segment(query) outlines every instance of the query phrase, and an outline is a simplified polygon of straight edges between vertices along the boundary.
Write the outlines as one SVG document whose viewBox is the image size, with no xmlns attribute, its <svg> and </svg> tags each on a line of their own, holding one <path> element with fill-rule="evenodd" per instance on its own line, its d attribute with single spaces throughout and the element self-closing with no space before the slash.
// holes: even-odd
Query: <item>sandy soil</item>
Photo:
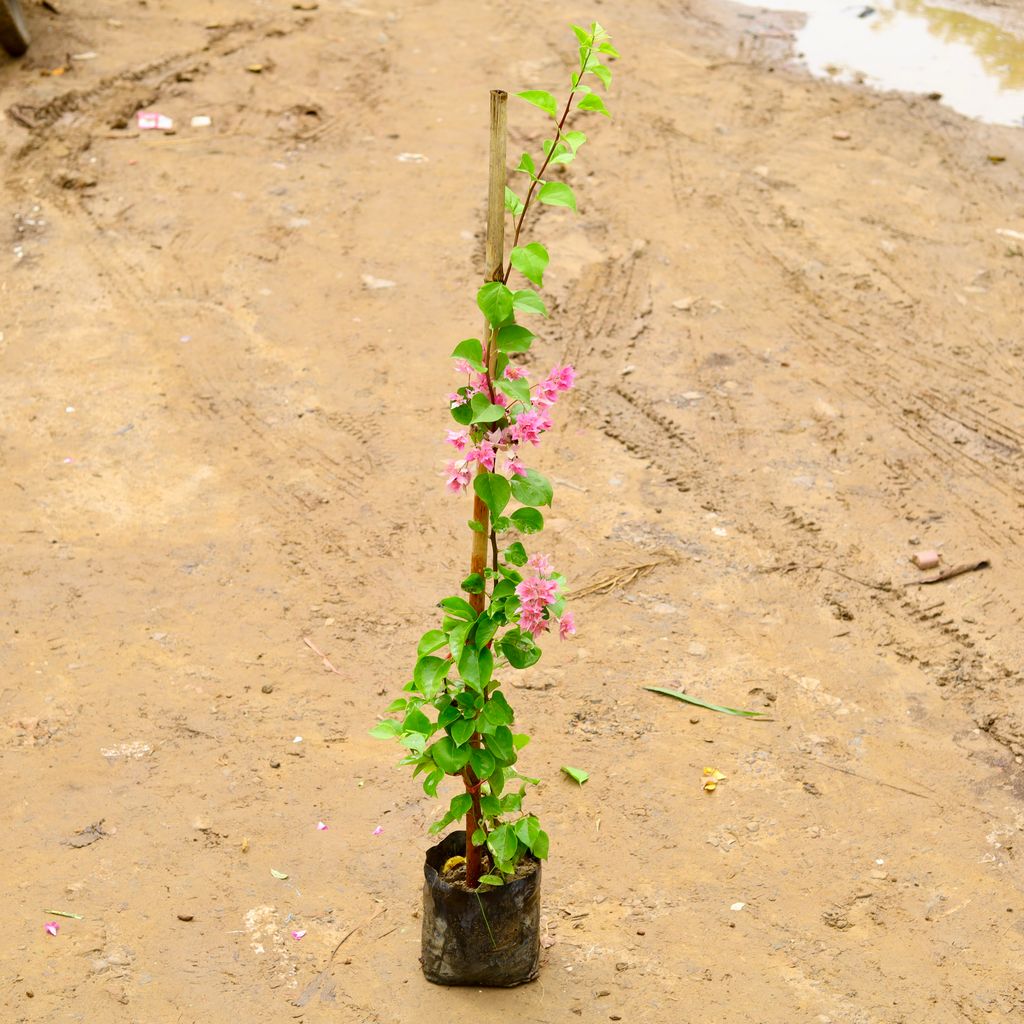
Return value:
<svg viewBox="0 0 1024 1024">
<path fill-rule="evenodd" d="M 785 16 L 679 2 L 575 5 L 412 0 L 398 5 L 183 0 L 174 4 L 61 1 L 59 17 L 34 6 L 30 58 L 0 65 L 4 270 L 0 284 L 0 386 L 3 627 L 0 750 L 6 800 L 0 855 L 6 881 L 0 963 L 2 1020 L 93 1023 L 478 1020 L 873 1024 L 1020 1021 L 1024 1005 L 1022 616 L 1024 445 L 1021 282 L 1024 222 L 1020 131 L 975 125 L 927 100 L 834 87 L 784 67 Z M 465 504 L 445 496 L 438 476 L 451 345 L 474 330 L 484 201 L 487 89 L 561 86 L 572 41 L 563 24 L 597 14 L 621 48 L 612 124 L 595 124 L 587 158 L 570 171 L 583 216 L 545 209 L 535 231 L 551 250 L 552 317 L 541 359 L 573 359 L 582 380 L 539 464 L 560 483 L 546 546 L 578 585 L 656 562 L 639 577 L 578 601 L 579 640 L 553 646 L 513 696 L 522 724 L 536 733 L 524 762 L 545 781 L 532 800 L 554 837 L 544 876 L 547 948 L 541 981 L 520 991 L 448 991 L 425 984 L 417 967 L 423 829 L 436 810 L 367 730 L 408 673 L 413 642 L 466 562 Z M 947 566 L 986 558 L 992 567 L 932 586 L 910 587 L 914 547 L 940 546 Z M 681 685 L 705 699 L 772 712 L 763 724 L 699 712 L 641 689 Z M 178 134 L 135 133 L 129 122 L 143 106 L 175 117 Z M 511 148 L 538 141 L 539 118 L 513 106 Z M 704 765 L 729 776 L 713 795 L 700 792 Z M 564 763 L 592 773 L 582 790 L 557 773 Z M 82 914 L 45 936 L 52 909 Z"/>
</svg>

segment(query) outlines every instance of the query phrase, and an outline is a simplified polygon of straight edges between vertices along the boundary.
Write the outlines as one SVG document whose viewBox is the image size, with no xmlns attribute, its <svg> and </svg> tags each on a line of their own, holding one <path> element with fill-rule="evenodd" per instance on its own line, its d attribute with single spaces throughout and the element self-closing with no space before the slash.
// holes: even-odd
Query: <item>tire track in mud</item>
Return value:
<svg viewBox="0 0 1024 1024">
<path fill-rule="evenodd" d="M 698 440 L 657 409 L 659 402 L 631 383 L 609 379 L 606 360 L 610 350 L 596 346 L 593 325 L 598 323 L 602 338 L 625 341 L 636 331 L 629 304 L 639 272 L 624 273 L 620 261 L 610 260 L 589 269 L 566 305 L 575 318 L 561 328 L 567 336 L 580 338 L 577 348 L 579 362 L 592 364 L 593 381 L 583 392 L 605 435 L 648 464 L 679 491 L 716 495 L 736 492 L 731 483 L 701 451 Z M 957 446 L 910 420 L 896 392 L 899 373 L 879 361 L 874 387 L 854 373 L 854 363 L 817 339 L 839 337 L 840 347 L 851 338 L 832 321 L 823 322 L 813 307 L 791 318 L 789 327 L 822 364 L 841 362 L 848 366 L 847 387 L 852 397 L 864 401 L 914 442 L 936 456 L 954 472 L 966 465 L 978 481 L 1012 501 L 1017 491 L 1010 485 L 991 487 L 996 469 L 959 451 Z M 928 613 L 937 598 L 929 590 L 915 596 L 898 587 L 872 592 L 876 600 L 859 602 L 858 616 L 874 618 L 876 626 L 886 622 L 924 626 L 928 635 L 897 645 L 900 656 L 928 668 L 940 687 L 949 685 L 950 670 L 934 663 L 938 645 L 955 645 L 950 663 L 957 664 L 982 641 L 982 626 Z M 1024 753 L 1024 724 L 1011 708 L 1007 689 L 1023 683 L 1018 673 L 990 653 L 973 659 L 970 683 L 950 686 L 977 725 L 1016 754 Z M 778 546 L 778 533 L 757 524 L 766 520 L 783 526 L 791 538 L 787 554 L 794 564 L 826 563 L 837 555 L 821 522 L 792 506 L 769 504 L 743 512 L 744 528 L 767 547 Z M 884 464 L 899 513 L 910 518 L 912 509 L 903 468 Z M 1018 543 L 1019 532 L 1006 517 L 1000 531 L 986 531 L 994 544 Z M 1015 428 L 977 419 L 976 423 L 1001 437 L 1006 448 L 1017 440 Z M 715 449 L 725 450 L 729 432 L 702 420 L 702 428 L 719 432 Z M 806 579 L 825 601 L 827 585 L 819 574 L 806 573 Z M 987 600 L 998 600 L 1002 597 L 986 579 Z M 986 517 L 967 502 L 963 504 L 985 525 Z M 600 316 L 589 296 L 601 296 Z M 1009 609 L 1018 622 L 1023 618 L 1019 607 Z M 880 395 L 877 390 L 887 381 L 890 390 Z M 854 344 L 854 350 L 864 356 L 864 345 Z"/>
</svg>

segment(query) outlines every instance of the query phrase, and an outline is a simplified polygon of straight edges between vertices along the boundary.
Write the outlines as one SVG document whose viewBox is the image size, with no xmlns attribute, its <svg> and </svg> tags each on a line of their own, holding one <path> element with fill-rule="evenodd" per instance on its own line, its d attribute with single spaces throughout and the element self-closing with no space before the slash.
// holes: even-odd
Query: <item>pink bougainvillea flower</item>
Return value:
<svg viewBox="0 0 1024 1024">
<path fill-rule="evenodd" d="M 534 570 L 543 576 L 550 575 L 553 570 L 553 566 L 547 556 L 540 554 L 534 554 L 529 557 L 526 563 L 527 567 Z"/>
<path fill-rule="evenodd" d="M 546 429 L 545 420 L 550 427 L 550 420 L 541 412 L 531 410 L 520 413 L 511 431 L 513 440 L 517 442 L 528 442 L 535 446 L 539 444 L 541 432 Z"/>
<path fill-rule="evenodd" d="M 523 604 L 538 604 L 544 606 L 551 604 L 555 601 L 558 584 L 553 580 L 548 580 L 538 576 L 533 576 L 525 579 L 517 585 L 515 592 Z"/>
<path fill-rule="evenodd" d="M 322 821 L 318 821 L 316 827 L 317 831 L 323 831 L 328 829 L 328 825 Z"/>
<path fill-rule="evenodd" d="M 462 429 L 460 430 L 450 430 L 446 431 L 446 442 L 452 444 L 458 452 L 464 451 L 468 444 L 468 430 Z"/>
<path fill-rule="evenodd" d="M 60 924 L 56 921 L 49 921 L 44 924 L 44 931 L 51 936 L 56 936 L 60 928 Z"/>
<path fill-rule="evenodd" d="M 291 935 L 294 940 L 300 940 L 304 938 L 307 933 L 307 931 L 303 929 L 299 930 L 295 930 L 291 931 Z"/>
<path fill-rule="evenodd" d="M 559 622 L 559 631 L 561 639 L 565 639 L 576 634 L 576 630 L 573 612 L 566 612 L 561 618 Z"/>
<path fill-rule="evenodd" d="M 504 468 L 506 473 L 518 476 L 524 476 L 527 471 L 525 466 L 523 466 L 516 455 L 511 455 L 506 460 Z"/>
<path fill-rule="evenodd" d="M 473 369 L 465 359 L 458 358 L 454 360 L 454 368 L 457 373 L 468 375 L 473 373 Z"/>
<path fill-rule="evenodd" d="M 373 830 L 372 835 L 377 836 L 381 835 L 384 831 L 383 826 L 379 825 Z"/>
<path fill-rule="evenodd" d="M 563 367 L 557 366 L 552 369 L 546 380 L 560 392 L 565 392 L 572 388 L 575 380 L 575 369 L 568 365 Z"/>
<path fill-rule="evenodd" d="M 493 472 L 495 464 L 496 450 L 492 444 L 487 440 L 483 440 L 478 447 L 471 449 L 466 455 L 466 462 L 476 461 L 488 471 Z"/>
<path fill-rule="evenodd" d="M 470 473 L 467 460 L 457 460 L 447 462 L 445 473 L 447 477 L 446 484 L 447 489 L 453 493 L 457 493 L 461 490 L 467 487 L 470 481 Z"/>
<path fill-rule="evenodd" d="M 465 404 L 469 400 L 469 395 L 464 395 L 457 392 L 449 394 L 448 399 L 452 407 L 459 407 Z"/>
<path fill-rule="evenodd" d="M 515 364 L 509 364 L 504 371 L 505 378 L 511 380 L 523 379 L 527 377 L 527 372 Z"/>
</svg>

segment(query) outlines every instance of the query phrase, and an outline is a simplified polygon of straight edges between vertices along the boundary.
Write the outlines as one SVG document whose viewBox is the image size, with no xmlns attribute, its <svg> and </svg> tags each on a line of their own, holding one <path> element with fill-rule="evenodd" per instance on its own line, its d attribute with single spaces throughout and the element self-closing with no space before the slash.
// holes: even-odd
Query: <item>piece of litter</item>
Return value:
<svg viewBox="0 0 1024 1024">
<path fill-rule="evenodd" d="M 264 69 L 264 65 L 256 63 L 246 66 L 245 70 L 251 73 L 257 74 L 261 73 Z"/>
<path fill-rule="evenodd" d="M 372 835 L 377 836 L 381 835 L 384 831 L 383 826 L 379 825 L 373 830 Z"/>
<path fill-rule="evenodd" d="M 673 308 L 683 311 L 691 311 L 699 300 L 698 297 L 692 296 L 687 296 L 672 303 Z"/>
<path fill-rule="evenodd" d="M 728 536 L 728 532 L 725 528 L 719 527 L 713 527 L 712 532 L 715 536 L 722 537 Z"/>
<path fill-rule="evenodd" d="M 71 60 L 82 61 L 86 61 L 94 59 L 99 55 L 95 52 L 90 51 L 71 55 Z"/>
<path fill-rule="evenodd" d="M 70 414 L 76 412 L 75 407 L 71 406 L 67 406 L 65 410 L 65 412 Z"/>
<path fill-rule="evenodd" d="M 712 767 L 705 767 L 703 770 L 702 789 L 707 792 L 713 792 L 717 787 L 718 783 L 727 778 L 724 774 L 718 770 Z"/>
<path fill-rule="evenodd" d="M 396 282 L 391 280 L 380 278 L 368 274 L 364 274 L 360 276 L 365 288 L 373 290 L 391 288 L 396 286 Z"/>
<path fill-rule="evenodd" d="M 181 335 L 179 339 L 180 343 L 187 343 L 191 340 L 191 336 L 186 334 L 187 335 Z"/>
<path fill-rule="evenodd" d="M 121 758 L 139 759 L 153 752 L 150 744 L 139 741 L 134 741 L 129 743 L 122 743 L 115 747 L 100 748 L 101 755 L 110 760 Z"/>
<path fill-rule="evenodd" d="M 328 826 L 322 821 L 318 821 L 316 827 L 318 831 L 323 831 L 328 829 Z"/>
<path fill-rule="evenodd" d="M 271 874 L 275 879 L 282 880 L 288 879 L 288 874 L 280 871 L 276 869 L 271 868 L 270 871 Z"/>
<path fill-rule="evenodd" d="M 56 921 L 50 921 L 43 926 L 46 933 L 52 936 L 56 936 L 60 928 L 60 924 Z"/>
<path fill-rule="evenodd" d="M 885 861 L 885 860 L 880 858 L 875 860 L 876 865 L 884 865 Z"/>
<path fill-rule="evenodd" d="M 137 114 L 137 125 L 140 130 L 169 130 L 173 129 L 174 122 L 172 118 L 157 112 L 145 111 L 139 111 Z"/>
<path fill-rule="evenodd" d="M 422 154 L 406 152 L 398 154 L 397 160 L 400 162 L 411 163 L 422 163 L 428 161 L 428 157 Z"/>
<path fill-rule="evenodd" d="M 57 910 L 47 909 L 43 912 L 68 919 L 83 920 L 83 915 L 70 912 L 59 911 Z"/>
<path fill-rule="evenodd" d="M 249 841 L 248 837 L 244 837 L 242 841 L 241 846 L 241 852 L 245 853 L 248 852 L 249 846 Z"/>
<path fill-rule="evenodd" d="M 745 907 L 745 903 L 741 902 L 738 902 L 731 905 L 730 909 L 733 911 L 741 911 Z"/>
<path fill-rule="evenodd" d="M 294 940 L 300 940 L 304 938 L 307 933 L 306 930 L 292 930 L 291 935 Z"/>
<path fill-rule="evenodd" d="M 928 570 L 936 568 L 939 564 L 941 559 L 941 554 L 935 550 L 923 550 L 915 553 L 910 560 L 916 567 L 922 570 Z"/>
<path fill-rule="evenodd" d="M 996 233 L 1005 237 L 1012 238 L 1012 239 L 1024 241 L 1024 232 L 1014 230 L 1005 228 L 996 228 Z"/>
<path fill-rule="evenodd" d="M 212 120 L 209 116 L 203 115 L 194 115 L 190 121 L 190 126 L 194 128 L 207 127 L 211 126 Z"/>
<path fill-rule="evenodd" d="M 302 743 L 303 741 L 303 737 L 301 736 L 295 736 L 292 742 L 295 744 Z"/>
<path fill-rule="evenodd" d="M 74 460 L 70 457 L 66 457 L 62 460 L 64 464 L 71 464 Z"/>
</svg>

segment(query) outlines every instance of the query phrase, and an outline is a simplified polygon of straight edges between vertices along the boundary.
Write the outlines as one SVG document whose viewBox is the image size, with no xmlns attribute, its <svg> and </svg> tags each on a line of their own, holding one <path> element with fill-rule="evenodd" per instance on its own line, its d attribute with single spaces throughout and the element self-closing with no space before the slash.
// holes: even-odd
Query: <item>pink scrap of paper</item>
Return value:
<svg viewBox="0 0 1024 1024">
<path fill-rule="evenodd" d="M 293 930 L 291 933 L 292 938 L 296 940 L 301 940 L 307 934 L 306 930 Z"/>
<path fill-rule="evenodd" d="M 52 936 L 56 936 L 60 928 L 60 924 L 56 921 L 51 921 L 44 924 L 44 929 L 47 934 Z"/>
<path fill-rule="evenodd" d="M 383 826 L 379 825 L 373 830 L 372 835 L 377 836 L 381 835 L 384 831 Z"/>
<path fill-rule="evenodd" d="M 168 116 L 156 112 L 148 111 L 139 111 L 137 114 L 137 122 L 139 130 L 169 130 L 173 128 L 173 119 Z"/>
<path fill-rule="evenodd" d="M 328 825 L 322 821 L 318 821 L 316 827 L 318 831 L 323 831 L 328 829 Z"/>
</svg>

